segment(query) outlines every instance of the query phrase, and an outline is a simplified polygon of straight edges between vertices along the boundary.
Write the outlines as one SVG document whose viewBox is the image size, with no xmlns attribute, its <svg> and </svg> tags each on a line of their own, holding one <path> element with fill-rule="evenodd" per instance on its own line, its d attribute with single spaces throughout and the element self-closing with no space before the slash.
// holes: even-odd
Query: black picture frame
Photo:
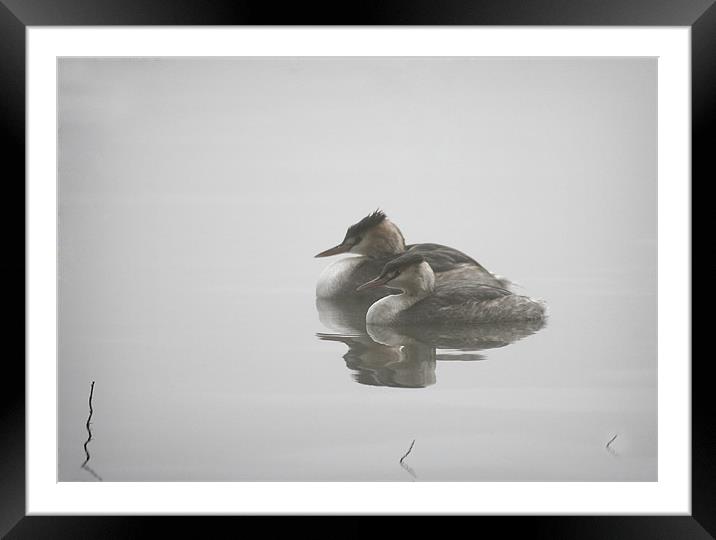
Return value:
<svg viewBox="0 0 716 540">
<path fill-rule="evenodd" d="M 5 254 L 0 265 L 5 291 L 17 296 L 16 305 L 20 305 L 20 283 L 26 284 L 24 219 L 25 209 L 25 31 L 28 26 L 162 25 L 463 25 L 684 26 L 692 28 L 692 185 L 715 177 L 712 156 L 715 138 L 709 121 L 716 111 L 716 8 L 713 0 L 550 0 L 430 1 L 426 0 L 372 1 L 329 7 L 299 3 L 276 6 L 269 2 L 177 0 L 0 0 L 0 70 L 2 145 L 6 151 L 5 200 L 4 222 L 5 240 L 15 257 Z M 575 516 L 475 517 L 478 527 L 499 530 L 500 535 L 525 534 L 535 538 L 708 538 L 716 535 L 716 429 L 710 379 L 707 375 L 708 356 L 694 356 L 692 362 L 692 514 L 688 516 Z M 158 524 L 166 535 L 172 528 L 185 534 L 207 534 L 207 527 L 233 525 L 236 518 L 210 518 L 39 516 L 25 516 L 25 340 L 20 351 L 5 357 L 0 400 L 0 535 L 9 538 L 120 538 L 142 536 Z M 7 336 L 18 342 L 25 329 L 25 299 L 23 295 L 21 317 L 14 311 L 5 326 Z M 401 526 L 401 534 L 410 533 L 410 527 L 423 527 L 420 516 Z M 261 517 L 243 517 L 264 528 L 262 535 L 272 530 Z M 293 535 L 306 520 L 292 517 Z M 19 217 L 6 210 L 20 208 Z"/>
</svg>

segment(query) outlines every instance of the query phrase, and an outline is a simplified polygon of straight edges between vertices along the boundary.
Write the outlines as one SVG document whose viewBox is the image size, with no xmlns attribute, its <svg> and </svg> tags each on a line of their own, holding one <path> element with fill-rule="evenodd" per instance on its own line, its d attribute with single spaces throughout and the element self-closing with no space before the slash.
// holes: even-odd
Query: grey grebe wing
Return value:
<svg viewBox="0 0 716 540">
<path fill-rule="evenodd" d="M 481 269 L 486 270 L 478 262 L 464 253 L 456 249 L 443 245 L 431 243 L 422 243 L 420 244 L 413 244 L 406 246 L 406 250 L 413 252 L 422 254 L 430 265 L 434 272 L 443 272 L 460 265 L 470 265 L 479 267 Z"/>
</svg>

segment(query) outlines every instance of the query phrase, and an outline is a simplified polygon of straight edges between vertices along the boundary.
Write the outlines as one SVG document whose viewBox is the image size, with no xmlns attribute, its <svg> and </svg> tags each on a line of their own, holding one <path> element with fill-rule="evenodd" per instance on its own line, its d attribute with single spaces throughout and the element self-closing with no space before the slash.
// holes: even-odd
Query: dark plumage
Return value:
<svg viewBox="0 0 716 540">
<path fill-rule="evenodd" d="M 433 292 L 400 313 L 398 321 L 401 324 L 420 324 L 428 322 L 438 325 L 478 321 L 488 323 L 508 321 L 539 320 L 544 317 L 544 306 L 528 297 L 518 295 L 501 288 L 478 284 L 445 282 Z"/>
<path fill-rule="evenodd" d="M 488 271 L 475 260 L 459 250 L 443 245 L 431 243 L 423 243 L 419 244 L 412 244 L 405 247 L 408 253 L 418 253 L 423 255 L 436 273 L 447 271 L 456 266 L 462 264 L 474 266 L 486 272 Z"/>
<path fill-rule="evenodd" d="M 451 280 L 469 281 L 502 287 L 508 287 L 510 283 L 495 276 L 471 257 L 460 251 L 440 244 L 426 243 L 406 245 L 401 231 L 386 215 L 382 210 L 378 209 L 348 228 L 345 236 L 341 243 L 316 255 L 316 257 L 325 257 L 347 253 L 361 256 L 348 261 L 344 259 L 324 269 L 317 283 L 316 290 L 317 297 L 326 298 L 360 295 L 365 297 L 378 298 L 391 293 L 390 289 L 384 288 L 356 292 L 356 288 L 380 273 L 386 263 L 407 253 L 423 255 L 435 273 L 438 281 Z"/>
<path fill-rule="evenodd" d="M 545 306 L 540 302 L 528 297 L 517 295 L 504 288 L 467 280 L 445 280 L 437 282 L 433 271 L 422 254 L 409 251 L 388 262 L 378 277 L 363 285 L 360 289 L 368 289 L 381 285 L 399 288 L 404 293 L 381 299 L 371 306 L 367 314 L 367 324 L 419 324 L 428 323 L 437 325 L 463 323 L 488 323 L 510 321 L 541 320 L 545 315 Z"/>
<path fill-rule="evenodd" d="M 495 295 L 489 291 L 483 290 L 484 296 L 480 297 L 475 297 L 468 301 L 455 299 L 456 303 L 452 304 L 445 300 L 440 294 L 428 297 L 407 309 L 399 316 L 399 324 L 420 324 L 428 322 L 434 324 L 447 325 L 469 321 L 484 323 L 498 323 L 506 321 L 539 320 L 545 317 L 545 309 L 543 305 L 527 297 L 513 294 Z"/>
<path fill-rule="evenodd" d="M 412 265 L 419 264 L 426 261 L 426 257 L 422 254 L 418 252 L 406 252 L 406 253 L 396 257 L 386 263 L 378 276 L 381 277 L 398 272 L 407 267 Z"/>
<path fill-rule="evenodd" d="M 437 244 L 426 243 L 408 246 L 408 250 L 403 254 L 375 261 L 374 264 L 366 265 L 363 269 L 364 276 L 369 270 L 375 270 L 380 264 L 384 264 L 383 268 L 373 276 L 383 276 L 411 265 L 427 262 L 437 276 L 439 281 L 452 281 L 448 279 L 441 279 L 442 275 L 449 276 L 446 272 L 462 271 L 464 277 L 471 279 L 475 285 L 486 285 L 503 289 L 507 287 L 507 282 L 496 277 L 467 255 L 453 248 Z M 466 282 L 465 278 L 457 281 Z"/>
<path fill-rule="evenodd" d="M 346 233 L 344 241 L 345 241 L 351 238 L 358 238 L 367 231 L 383 222 L 387 217 L 385 213 L 379 209 L 376 209 L 375 211 L 349 227 Z"/>
</svg>

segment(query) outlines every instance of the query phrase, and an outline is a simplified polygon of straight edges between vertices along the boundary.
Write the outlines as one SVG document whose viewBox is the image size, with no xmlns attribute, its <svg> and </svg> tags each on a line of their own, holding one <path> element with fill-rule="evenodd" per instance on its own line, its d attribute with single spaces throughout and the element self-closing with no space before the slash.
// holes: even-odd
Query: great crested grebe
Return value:
<svg viewBox="0 0 716 540">
<path fill-rule="evenodd" d="M 434 272 L 422 254 L 409 252 L 388 262 L 378 276 L 357 288 L 363 290 L 386 285 L 398 289 L 403 293 L 384 297 L 372 304 L 366 315 L 367 325 L 434 324 L 487 323 L 512 321 L 541 320 L 547 315 L 544 303 L 525 296 L 516 295 L 506 289 L 462 280 L 448 280 L 437 284 Z"/>
<path fill-rule="evenodd" d="M 431 267 L 439 282 L 446 280 L 462 280 L 500 287 L 509 287 L 509 282 L 494 275 L 469 256 L 455 249 L 443 245 L 428 243 L 406 245 L 403 235 L 398 227 L 380 210 L 376 211 L 349 227 L 342 242 L 334 247 L 319 253 L 315 257 L 325 257 L 345 253 L 359 255 L 342 259 L 325 268 L 319 277 L 316 288 L 316 295 L 320 298 L 332 298 L 344 296 L 355 296 L 357 287 L 377 275 L 389 261 L 405 253 L 421 254 Z M 365 297 L 379 298 L 391 293 L 389 288 L 380 287 L 360 294 Z"/>
</svg>

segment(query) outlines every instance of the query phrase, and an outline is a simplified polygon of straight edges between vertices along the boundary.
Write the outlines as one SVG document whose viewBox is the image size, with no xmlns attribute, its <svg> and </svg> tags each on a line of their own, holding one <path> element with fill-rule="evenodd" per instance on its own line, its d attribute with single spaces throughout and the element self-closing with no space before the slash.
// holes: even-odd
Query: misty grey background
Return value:
<svg viewBox="0 0 716 540">
<path fill-rule="evenodd" d="M 408 461 L 419 480 L 657 480 L 656 341 L 657 64 L 654 58 L 263 58 L 59 59 L 59 481 L 94 481 L 83 468 L 89 384 L 95 381 L 90 465 L 104 481 L 414 480 L 397 462 L 415 439 Z M 319 321 L 314 302 L 315 280 L 329 261 L 312 255 L 341 241 L 347 227 L 379 206 L 400 226 L 408 242 L 440 242 L 468 252 L 489 269 L 521 284 L 523 293 L 546 299 L 551 312 L 546 329 L 504 348 L 487 351 L 482 362 L 437 362 L 436 384 L 419 390 L 358 385 L 342 358 L 346 345 L 317 340 L 316 332 L 331 332 Z"/>
</svg>

